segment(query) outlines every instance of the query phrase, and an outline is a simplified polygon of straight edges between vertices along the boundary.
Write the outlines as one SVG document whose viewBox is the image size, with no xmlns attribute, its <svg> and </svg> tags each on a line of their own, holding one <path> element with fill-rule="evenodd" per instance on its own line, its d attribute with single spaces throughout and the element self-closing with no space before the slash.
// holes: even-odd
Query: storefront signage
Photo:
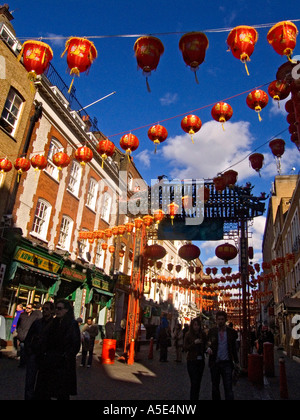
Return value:
<svg viewBox="0 0 300 420">
<path fill-rule="evenodd" d="M 92 286 L 105 291 L 110 291 L 109 288 L 109 282 L 105 280 L 95 277 L 94 277 L 92 281 Z"/>
<path fill-rule="evenodd" d="M 18 249 L 18 250 L 14 258 L 16 260 L 46 271 L 48 271 L 53 273 L 57 273 L 60 269 L 60 265 L 52 261 L 42 257 L 38 255 L 23 249 Z"/>
<path fill-rule="evenodd" d="M 81 273 L 78 271 L 68 267 L 64 267 L 62 271 L 61 276 L 67 279 L 72 280 L 83 282 L 84 282 L 86 278 L 86 274 L 82 273 Z"/>
</svg>

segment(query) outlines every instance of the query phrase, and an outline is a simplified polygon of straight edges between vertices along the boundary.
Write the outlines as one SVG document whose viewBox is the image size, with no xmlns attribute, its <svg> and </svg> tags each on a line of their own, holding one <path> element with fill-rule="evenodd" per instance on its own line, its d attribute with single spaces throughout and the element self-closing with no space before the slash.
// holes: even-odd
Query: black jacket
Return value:
<svg viewBox="0 0 300 420">
<path fill-rule="evenodd" d="M 236 331 L 226 326 L 227 338 L 228 350 L 229 360 L 232 362 L 239 363 L 239 358 L 238 358 L 236 342 L 237 338 L 237 334 Z M 209 358 L 209 366 L 211 366 L 215 363 L 217 359 L 219 339 L 219 332 L 218 328 L 214 328 L 209 331 L 208 336 L 208 347 L 211 347 L 212 353 Z"/>
</svg>

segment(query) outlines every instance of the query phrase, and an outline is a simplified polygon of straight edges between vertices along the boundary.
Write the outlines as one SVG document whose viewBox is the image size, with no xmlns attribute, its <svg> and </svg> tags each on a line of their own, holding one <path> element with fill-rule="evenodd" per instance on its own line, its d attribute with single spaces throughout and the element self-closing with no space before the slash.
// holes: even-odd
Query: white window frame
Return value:
<svg viewBox="0 0 300 420">
<path fill-rule="evenodd" d="M 90 178 L 89 186 L 87 196 L 87 200 L 86 204 L 88 207 L 94 211 L 95 211 L 97 198 L 98 190 L 98 183 L 95 178 Z"/>
<path fill-rule="evenodd" d="M 35 211 L 33 223 L 32 228 L 32 232 L 31 230 L 30 235 L 37 237 L 42 240 L 46 241 L 52 208 L 52 207 L 49 202 L 41 198 L 37 201 L 37 205 Z"/>
<path fill-rule="evenodd" d="M 109 223 L 110 219 L 110 215 L 112 206 L 112 199 L 111 195 L 107 192 L 105 192 L 103 196 L 103 199 L 101 209 L 101 218 L 107 223 Z"/>
<path fill-rule="evenodd" d="M 69 251 L 70 249 L 71 240 L 74 222 L 73 221 L 69 216 L 64 215 L 62 218 L 59 235 L 58 243 L 58 247 L 65 250 Z"/>
<path fill-rule="evenodd" d="M 102 248 L 102 243 L 99 241 L 98 241 L 96 249 L 95 262 L 96 267 L 104 269 L 105 252 Z"/>
<path fill-rule="evenodd" d="M 69 192 L 70 192 L 77 197 L 78 197 L 81 180 L 82 172 L 82 166 L 78 162 L 74 160 L 72 163 L 69 180 L 68 186 L 67 188 Z"/>
<path fill-rule="evenodd" d="M 4 23 L 1 25 L 0 23 L 0 38 L 4 41 L 5 41 L 8 46 L 14 51 L 16 51 L 21 48 L 21 44 L 20 43 L 14 35 Z"/>
<path fill-rule="evenodd" d="M 24 102 L 24 100 L 21 95 L 17 91 L 17 90 L 11 87 L 7 96 L 6 100 L 1 116 L 1 122 L 4 121 L 6 125 L 1 124 L 4 129 L 13 137 L 17 128 Z M 14 105 L 17 98 L 20 103 L 18 106 Z M 10 116 L 15 120 L 13 124 L 9 119 Z M 6 117 L 3 115 L 7 113 Z M 15 107 L 16 111 L 12 108 Z"/>
<path fill-rule="evenodd" d="M 88 261 L 87 254 L 88 253 L 90 249 L 90 245 L 88 239 L 79 239 L 79 248 L 78 246 L 79 258 L 80 258 L 86 261 Z M 89 230 L 85 229 L 82 229 L 83 232 L 87 232 Z"/>
<path fill-rule="evenodd" d="M 52 139 L 50 145 L 48 154 L 47 159 L 48 163 L 46 168 L 45 169 L 46 172 L 53 178 L 58 181 L 59 181 L 59 170 L 57 166 L 53 164 L 53 157 L 56 153 L 61 152 L 65 149 L 63 147 L 61 144 L 57 139 L 53 138 Z"/>
</svg>

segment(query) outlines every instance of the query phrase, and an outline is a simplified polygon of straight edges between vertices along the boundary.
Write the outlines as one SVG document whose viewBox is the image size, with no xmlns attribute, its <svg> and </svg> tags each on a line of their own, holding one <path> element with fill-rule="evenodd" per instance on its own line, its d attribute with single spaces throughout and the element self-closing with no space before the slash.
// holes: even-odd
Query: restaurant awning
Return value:
<svg viewBox="0 0 300 420">
<path fill-rule="evenodd" d="M 10 270 L 9 276 L 9 280 L 13 280 L 15 276 L 16 272 L 18 268 L 22 270 L 34 273 L 36 275 L 45 277 L 50 278 L 54 280 L 58 280 L 58 275 L 53 273 L 42 270 L 19 262 L 14 261 L 11 265 Z"/>
<path fill-rule="evenodd" d="M 283 300 L 284 306 L 287 311 L 291 313 L 300 313 L 300 298 L 284 298 Z"/>
</svg>

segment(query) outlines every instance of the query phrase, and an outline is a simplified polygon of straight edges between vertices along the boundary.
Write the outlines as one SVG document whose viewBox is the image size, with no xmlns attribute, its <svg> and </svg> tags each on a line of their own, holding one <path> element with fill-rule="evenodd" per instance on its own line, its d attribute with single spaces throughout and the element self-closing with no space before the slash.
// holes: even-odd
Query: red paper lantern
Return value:
<svg viewBox="0 0 300 420">
<path fill-rule="evenodd" d="M 111 245 L 110 247 L 109 245 L 109 252 L 112 254 L 116 253 L 115 252 L 115 246 Z"/>
<path fill-rule="evenodd" d="M 204 62 L 205 58 L 206 51 L 209 45 L 209 42 L 207 37 L 204 33 L 200 32 L 191 32 L 182 36 L 179 43 L 179 48 L 182 53 L 183 59 L 186 65 L 190 67 L 195 74 L 195 79 L 198 84 L 199 82 L 196 73 L 200 65 Z"/>
<path fill-rule="evenodd" d="M 130 133 L 123 136 L 122 137 L 120 141 L 120 145 L 122 149 L 126 151 L 126 155 L 130 156 L 132 152 L 136 150 L 139 146 L 139 142 L 138 138 L 134 135 Z"/>
<path fill-rule="evenodd" d="M 165 212 L 162 210 L 158 209 L 153 212 L 153 216 L 156 224 L 158 224 L 163 220 L 165 216 Z"/>
<path fill-rule="evenodd" d="M 285 141 L 281 139 L 274 139 L 269 143 L 269 147 L 270 147 L 273 154 L 275 156 L 277 168 L 278 173 L 281 174 L 281 158 L 285 151 Z"/>
<path fill-rule="evenodd" d="M 200 254 L 201 253 L 199 248 L 196 245 L 192 244 L 186 244 L 179 249 L 178 253 L 179 257 L 187 261 L 191 261 L 196 259 L 199 258 Z"/>
<path fill-rule="evenodd" d="M 85 166 L 85 164 L 91 161 L 93 157 L 93 151 L 89 148 L 85 146 L 78 148 L 75 152 L 75 159 L 80 162 L 81 166 Z"/>
<path fill-rule="evenodd" d="M 145 215 L 143 218 L 143 222 L 145 225 L 148 230 L 152 225 L 154 222 L 154 217 L 150 215 Z"/>
<path fill-rule="evenodd" d="M 164 51 L 164 47 L 162 43 L 158 38 L 151 36 L 144 36 L 137 39 L 134 45 L 134 49 L 137 61 L 138 66 L 143 70 L 143 73 L 146 77 L 146 82 L 148 91 L 150 92 L 150 87 L 148 81 L 148 76 L 150 76 L 152 71 L 156 70 L 160 60 L 160 58 Z"/>
<path fill-rule="evenodd" d="M 224 176 L 222 175 L 215 177 L 213 180 L 217 193 L 222 193 L 223 189 L 224 191 L 226 187 L 226 180 Z"/>
<path fill-rule="evenodd" d="M 230 189 L 231 188 L 235 185 L 237 181 L 238 173 L 236 171 L 232 170 L 229 170 L 223 173 L 223 177 L 225 181 L 226 187 L 227 185 Z"/>
<path fill-rule="evenodd" d="M 158 145 L 166 140 L 168 136 L 168 132 L 166 128 L 160 125 L 153 125 L 148 131 L 148 136 L 151 141 L 154 142 L 155 146 L 155 154 L 157 150 L 157 145 Z"/>
<path fill-rule="evenodd" d="M 118 235 L 121 237 L 125 234 L 126 230 L 126 229 L 125 225 L 122 225 L 118 226 Z"/>
<path fill-rule="evenodd" d="M 54 165 L 58 167 L 59 170 L 61 170 L 69 165 L 71 160 L 69 156 L 65 153 L 63 152 L 59 152 L 54 155 L 53 156 L 52 160 Z"/>
<path fill-rule="evenodd" d="M 104 230 L 98 230 L 94 232 L 94 238 L 97 239 L 101 240 L 104 239 L 104 234 L 105 236 Z"/>
<path fill-rule="evenodd" d="M 45 169 L 46 168 L 48 163 L 46 158 L 44 156 L 40 155 L 36 155 L 31 158 L 31 164 L 33 168 L 35 168 L 36 171 L 40 171 Z"/>
<path fill-rule="evenodd" d="M 13 166 L 11 161 L 10 161 L 6 158 L 2 159 L 0 159 L 0 172 L 2 173 L 6 173 L 11 171 Z"/>
<path fill-rule="evenodd" d="M 202 122 L 200 118 L 198 116 L 194 115 L 188 115 L 183 118 L 181 122 L 181 126 L 184 132 L 185 131 L 187 133 L 191 135 L 192 142 L 194 143 L 193 136 L 196 133 L 200 130 L 202 126 Z"/>
<path fill-rule="evenodd" d="M 256 30 L 252 27 L 248 26 L 238 26 L 231 31 L 227 39 L 227 43 L 234 57 L 242 61 L 245 65 L 248 76 L 249 74 L 247 66 L 247 62 L 250 61 L 250 57 L 254 51 L 255 45 L 258 39 L 258 34 Z"/>
<path fill-rule="evenodd" d="M 278 107 L 280 107 L 279 101 L 286 99 L 289 95 L 291 91 L 291 88 L 289 84 L 283 81 L 280 81 L 276 80 L 272 82 L 271 82 L 268 88 L 268 92 L 271 97 L 276 101 L 278 102 Z"/>
<path fill-rule="evenodd" d="M 285 141 L 282 139 L 275 139 L 271 141 L 270 140 L 269 147 L 270 147 L 272 152 L 275 157 L 279 158 L 284 154 L 285 150 Z"/>
<path fill-rule="evenodd" d="M 81 73 L 87 72 L 90 68 L 93 62 L 97 57 L 97 51 L 93 43 L 87 39 L 83 38 L 76 37 L 72 37 L 66 41 L 65 50 L 62 56 L 62 58 L 67 51 L 67 63 L 70 70 L 70 74 L 74 76 L 70 85 L 69 92 L 70 92 L 74 81 L 74 77 L 77 76 L 79 77 Z"/>
<path fill-rule="evenodd" d="M 264 159 L 264 155 L 263 155 L 259 153 L 253 153 L 249 158 L 250 163 L 253 169 L 259 173 L 263 165 Z"/>
<path fill-rule="evenodd" d="M 101 244 L 102 250 L 106 251 L 108 248 L 108 244 L 107 243 L 103 243 Z"/>
<path fill-rule="evenodd" d="M 126 224 L 125 226 L 127 233 L 132 233 L 135 225 L 133 224 L 135 223 L 129 223 L 131 222 L 127 223 Z"/>
<path fill-rule="evenodd" d="M 97 148 L 97 152 L 101 155 L 102 161 L 102 169 L 104 165 L 104 161 L 109 157 L 112 157 L 115 152 L 115 146 L 112 142 L 107 139 L 99 142 Z"/>
<path fill-rule="evenodd" d="M 31 162 L 28 159 L 24 158 L 17 158 L 14 164 L 15 169 L 18 171 L 18 183 L 20 179 L 20 177 L 23 173 L 28 171 L 29 170 L 31 166 Z"/>
<path fill-rule="evenodd" d="M 162 259 L 166 256 L 167 252 L 166 252 L 165 248 L 160 245 L 156 244 L 145 247 L 144 256 L 149 259 L 152 260 L 156 261 Z"/>
<path fill-rule="evenodd" d="M 230 120 L 233 114 L 233 110 L 231 106 L 229 104 L 222 102 L 217 102 L 212 109 L 211 114 L 214 119 L 219 122 L 222 123 L 223 131 L 224 129 L 224 123 L 229 120 Z"/>
<path fill-rule="evenodd" d="M 24 66 L 28 72 L 28 76 L 31 81 L 35 80 L 37 76 L 43 74 L 48 67 L 50 62 L 53 57 L 53 52 L 49 45 L 39 41 L 30 40 L 25 42 L 22 47 L 22 49 L 18 57 L 19 61 L 23 55 L 23 62 Z"/>
<path fill-rule="evenodd" d="M 169 210 L 169 214 L 171 218 L 171 222 L 173 226 L 173 221 L 175 217 L 178 212 L 179 208 L 179 204 L 178 206 L 177 204 L 173 202 L 174 203 L 172 203 L 167 206 Z"/>
<path fill-rule="evenodd" d="M 273 26 L 269 32 L 268 31 L 267 39 L 269 43 L 278 54 L 283 56 L 284 55 L 290 59 L 296 46 L 296 40 L 298 33 L 297 27 L 294 23 L 287 21 L 282 21 Z"/>
<path fill-rule="evenodd" d="M 112 237 L 113 233 L 111 228 L 108 228 L 104 230 L 105 237 L 108 239 L 110 239 Z"/>
<path fill-rule="evenodd" d="M 228 243 L 224 243 L 226 244 L 219 245 L 215 250 L 215 254 L 218 258 L 222 259 L 225 263 L 226 264 L 228 264 L 228 261 L 233 259 L 237 257 L 238 252 L 235 246 L 232 245 Z"/>
<path fill-rule="evenodd" d="M 139 218 L 135 218 L 137 219 L 134 219 L 134 223 L 136 230 L 138 230 L 142 228 L 143 224 L 143 219 Z"/>
<path fill-rule="evenodd" d="M 269 101 L 269 97 L 268 97 L 267 93 L 261 90 L 254 90 L 248 95 L 246 100 L 248 107 L 254 110 L 258 113 L 259 121 L 262 121 L 260 114 L 261 110 L 266 107 Z"/>
</svg>

